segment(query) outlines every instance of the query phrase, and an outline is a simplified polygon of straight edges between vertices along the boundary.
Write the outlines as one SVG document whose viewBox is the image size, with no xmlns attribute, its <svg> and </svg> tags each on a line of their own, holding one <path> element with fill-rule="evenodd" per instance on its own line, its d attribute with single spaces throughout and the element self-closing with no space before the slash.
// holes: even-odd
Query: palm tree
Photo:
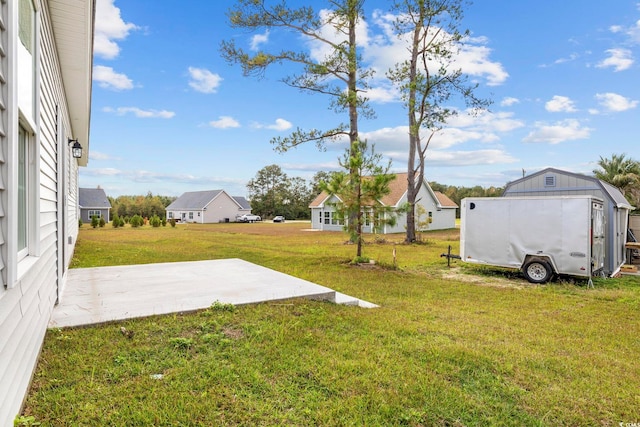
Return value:
<svg viewBox="0 0 640 427">
<path fill-rule="evenodd" d="M 624 153 L 619 155 L 613 154 L 610 159 L 601 157 L 598 163 L 600 169 L 593 170 L 594 175 L 598 178 L 615 186 L 620 189 L 629 200 L 637 206 L 640 198 L 640 162 L 630 158 L 627 158 Z"/>
</svg>

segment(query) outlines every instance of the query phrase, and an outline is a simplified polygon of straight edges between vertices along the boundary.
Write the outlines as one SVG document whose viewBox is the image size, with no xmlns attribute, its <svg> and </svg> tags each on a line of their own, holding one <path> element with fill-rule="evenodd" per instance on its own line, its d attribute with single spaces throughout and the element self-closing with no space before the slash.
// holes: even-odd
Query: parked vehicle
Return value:
<svg viewBox="0 0 640 427">
<path fill-rule="evenodd" d="M 255 222 L 262 221 L 261 217 L 258 215 L 246 214 L 244 214 L 240 216 L 235 219 L 239 222 L 244 222 L 251 223 Z"/>
<path fill-rule="evenodd" d="M 273 217 L 273 222 L 276 223 L 280 223 L 280 222 L 284 223 L 285 221 L 285 217 L 280 215 Z"/>
<path fill-rule="evenodd" d="M 603 269 L 605 253 L 605 220 L 602 200 L 592 196 L 536 196 L 530 197 L 467 198 L 461 200 L 461 211 L 460 258 L 465 262 L 521 269 L 526 279 L 533 283 L 545 283 L 557 274 L 591 277 Z"/>
</svg>

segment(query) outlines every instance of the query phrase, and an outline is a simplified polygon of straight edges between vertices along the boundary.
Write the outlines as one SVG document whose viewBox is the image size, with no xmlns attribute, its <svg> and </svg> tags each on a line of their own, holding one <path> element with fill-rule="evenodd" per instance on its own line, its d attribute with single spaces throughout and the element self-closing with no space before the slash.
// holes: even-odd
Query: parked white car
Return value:
<svg viewBox="0 0 640 427">
<path fill-rule="evenodd" d="M 260 221 L 262 220 L 260 216 L 258 215 L 246 214 L 244 214 L 240 216 L 235 219 L 239 222 L 246 222 L 251 223 L 255 222 Z"/>
</svg>

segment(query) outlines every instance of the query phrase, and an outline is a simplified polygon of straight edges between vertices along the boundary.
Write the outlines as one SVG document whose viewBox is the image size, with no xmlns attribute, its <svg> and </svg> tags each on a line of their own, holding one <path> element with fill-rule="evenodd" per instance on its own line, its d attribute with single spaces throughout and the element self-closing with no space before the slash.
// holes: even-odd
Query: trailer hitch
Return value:
<svg viewBox="0 0 640 427">
<path fill-rule="evenodd" d="M 448 247 L 448 252 L 446 253 L 441 254 L 440 257 L 446 257 L 447 259 L 447 266 L 450 267 L 450 263 L 452 258 L 455 259 L 461 259 L 461 257 L 460 255 L 452 254 L 451 251 L 452 248 L 450 244 Z"/>
</svg>

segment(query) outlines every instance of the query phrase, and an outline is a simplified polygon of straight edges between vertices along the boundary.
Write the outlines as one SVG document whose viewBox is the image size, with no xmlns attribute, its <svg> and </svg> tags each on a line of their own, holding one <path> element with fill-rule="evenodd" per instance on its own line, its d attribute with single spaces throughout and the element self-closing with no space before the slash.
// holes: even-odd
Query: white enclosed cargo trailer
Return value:
<svg viewBox="0 0 640 427">
<path fill-rule="evenodd" d="M 591 277 L 601 271 L 604 266 L 605 223 L 602 199 L 591 196 L 545 196 L 541 197 L 466 198 L 461 201 L 461 218 L 460 257 L 465 262 L 520 269 L 529 282 L 544 283 L 557 274 Z"/>
</svg>

